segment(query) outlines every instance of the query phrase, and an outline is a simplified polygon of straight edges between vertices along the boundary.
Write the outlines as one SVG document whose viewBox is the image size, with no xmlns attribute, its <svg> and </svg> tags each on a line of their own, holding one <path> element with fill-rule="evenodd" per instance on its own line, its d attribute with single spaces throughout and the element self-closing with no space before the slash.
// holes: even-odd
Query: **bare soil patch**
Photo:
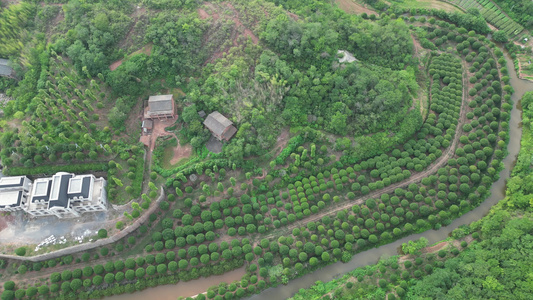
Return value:
<svg viewBox="0 0 533 300">
<path fill-rule="evenodd" d="M 151 43 L 148 44 L 146 44 L 143 48 L 136 51 L 131 54 L 133 55 L 143 53 L 150 57 L 152 49 L 153 48 L 153 44 Z"/>
<path fill-rule="evenodd" d="M 148 44 L 142 48 L 132 53 L 130 56 L 142 53 L 147 54 L 145 55 L 150 56 L 152 51 L 153 45 L 151 42 L 150 44 Z M 118 60 L 112 63 L 109 67 L 110 70 L 113 71 L 116 69 L 123 63 L 124 59 L 120 59 L 122 60 Z"/>
<path fill-rule="evenodd" d="M 206 19 L 210 16 L 209 15 L 204 9 L 200 8 L 198 8 L 197 11 L 200 17 L 200 19 Z"/>
<path fill-rule="evenodd" d="M 113 71 L 116 69 L 122 64 L 123 60 L 122 59 L 117 61 L 116 61 L 112 63 L 109 67 L 110 70 Z"/>
<path fill-rule="evenodd" d="M 165 131 L 165 128 L 170 126 L 176 121 L 173 119 L 163 120 L 159 120 L 155 119 L 157 120 L 153 120 L 153 129 L 151 134 L 152 138 L 152 142 L 150 147 L 150 151 L 153 151 L 155 148 L 155 143 L 158 137 L 168 136 L 169 135 L 173 135 L 172 133 Z"/>
<path fill-rule="evenodd" d="M 348 13 L 353 14 L 363 14 L 361 13 L 373 14 L 377 15 L 378 13 L 373 10 L 366 7 L 361 4 L 355 2 L 351 0 L 336 0 L 335 2 L 339 7 L 341 9 Z"/>
<path fill-rule="evenodd" d="M 276 156 L 285 148 L 289 140 L 289 134 L 290 132 L 288 127 L 287 127 L 283 129 L 282 130 L 279 137 L 278 136 L 276 144 L 274 148 L 274 149 L 278 149 L 276 151 Z"/>
<path fill-rule="evenodd" d="M 207 6 L 205 7 L 209 9 L 208 15 L 212 16 L 213 20 L 218 20 L 220 16 L 219 15 L 216 8 L 213 3 L 208 2 L 204 4 Z"/>
<path fill-rule="evenodd" d="M 244 32 L 244 36 L 251 38 L 254 44 L 257 44 L 259 40 L 253 33 L 252 31 L 246 28 L 245 28 Z"/>
<path fill-rule="evenodd" d="M 180 143 L 179 139 L 173 134 L 171 134 L 175 136 L 177 141 L 177 145 L 174 149 L 174 155 L 172 159 L 170 160 L 170 164 L 173 165 L 177 163 L 182 159 L 190 157 L 192 153 L 192 146 L 188 144 L 182 146 Z"/>
<path fill-rule="evenodd" d="M 424 248 L 423 251 L 423 252 L 428 253 L 432 253 L 438 251 L 442 249 L 448 245 L 448 242 L 442 242 L 438 244 L 433 246 Z"/>
<path fill-rule="evenodd" d="M 296 14 L 289 12 L 286 13 L 292 18 L 297 21 L 298 19 L 299 21 L 299 18 Z"/>
<path fill-rule="evenodd" d="M 417 57 L 419 57 L 419 52 L 421 48 L 422 50 L 422 48 L 418 40 L 411 34 L 411 37 L 414 45 L 415 55 Z"/>
<path fill-rule="evenodd" d="M 3 229 L 7 228 L 9 222 L 12 222 L 14 219 L 15 218 L 11 215 L 3 215 L 1 216 L 0 217 L 0 231 L 5 230 Z"/>
</svg>

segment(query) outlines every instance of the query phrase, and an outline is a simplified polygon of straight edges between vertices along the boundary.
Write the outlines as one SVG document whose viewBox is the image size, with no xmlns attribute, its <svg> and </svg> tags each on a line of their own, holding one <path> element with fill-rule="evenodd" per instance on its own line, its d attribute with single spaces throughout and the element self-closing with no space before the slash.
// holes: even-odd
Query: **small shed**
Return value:
<svg viewBox="0 0 533 300">
<path fill-rule="evenodd" d="M 201 110 L 203 111 L 199 111 L 198 114 L 201 118 L 205 118 L 206 114 L 205 111 Z"/>
<path fill-rule="evenodd" d="M 151 96 L 149 97 L 147 110 L 145 112 L 145 119 L 165 119 L 170 118 L 174 119 L 176 117 L 175 106 L 173 95 L 163 95 Z"/>
<path fill-rule="evenodd" d="M 0 58 L 0 76 L 11 76 L 12 72 L 13 74 L 13 69 L 7 64 L 9 64 L 9 60 Z"/>
<path fill-rule="evenodd" d="M 142 123 L 142 127 L 143 133 L 147 134 L 152 132 L 153 126 L 153 121 L 148 119 L 144 119 Z"/>
<path fill-rule="evenodd" d="M 208 115 L 203 123 L 212 133 L 218 140 L 222 140 L 229 141 L 232 137 L 237 131 L 232 122 L 217 111 L 215 111 Z"/>
</svg>

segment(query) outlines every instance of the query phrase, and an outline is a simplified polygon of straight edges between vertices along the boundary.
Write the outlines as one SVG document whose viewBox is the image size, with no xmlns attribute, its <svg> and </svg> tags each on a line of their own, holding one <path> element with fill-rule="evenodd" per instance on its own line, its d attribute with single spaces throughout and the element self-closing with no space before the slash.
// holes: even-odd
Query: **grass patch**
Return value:
<svg viewBox="0 0 533 300">
<path fill-rule="evenodd" d="M 171 164 L 171 160 L 173 159 L 174 155 L 174 150 L 177 145 L 177 140 L 174 138 L 172 138 L 173 142 L 172 142 L 164 148 L 161 160 L 161 164 L 164 169 L 172 169 L 176 167 L 180 166 L 186 163 L 191 159 L 197 156 L 194 150 L 191 154 L 189 157 L 184 157 L 174 164 Z"/>
<path fill-rule="evenodd" d="M 521 67 L 519 76 L 524 79 L 531 80 L 533 80 L 533 56 L 525 54 L 519 54 L 518 57 L 517 57 Z"/>
<path fill-rule="evenodd" d="M 393 0 L 389 2 L 402 8 L 428 9 L 442 9 L 448 12 L 460 12 L 461 10 L 450 4 L 435 0 L 403 0 L 399 1 Z"/>
</svg>

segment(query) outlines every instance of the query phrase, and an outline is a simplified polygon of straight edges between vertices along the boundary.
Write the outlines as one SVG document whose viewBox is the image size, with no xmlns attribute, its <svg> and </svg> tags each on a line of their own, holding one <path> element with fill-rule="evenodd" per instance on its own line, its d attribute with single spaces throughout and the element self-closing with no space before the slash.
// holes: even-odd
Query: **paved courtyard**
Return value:
<svg viewBox="0 0 533 300">
<path fill-rule="evenodd" d="M 73 241 L 79 244 L 82 240 L 96 235 L 99 229 L 108 228 L 114 225 L 118 216 L 118 211 L 110 210 L 105 212 L 85 213 L 78 218 L 60 219 L 55 216 L 35 217 L 31 218 L 30 215 L 22 211 L 11 213 L 10 216 L 0 216 L 0 218 L 6 226 L 0 232 L 0 246 L 7 246 L 38 245 L 39 248 L 53 244 L 60 244 Z M 32 249 L 36 251 L 39 249 Z"/>
</svg>

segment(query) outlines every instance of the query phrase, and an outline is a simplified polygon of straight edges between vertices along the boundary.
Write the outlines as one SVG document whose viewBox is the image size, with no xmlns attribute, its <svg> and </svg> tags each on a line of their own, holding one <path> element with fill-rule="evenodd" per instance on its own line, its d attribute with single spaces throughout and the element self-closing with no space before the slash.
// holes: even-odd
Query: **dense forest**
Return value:
<svg viewBox="0 0 533 300">
<path fill-rule="evenodd" d="M 40 74 L 37 88 L 50 89 L 46 84 L 51 57 L 57 54 L 69 57 L 78 74 L 96 79 L 98 91 L 92 90 L 93 95 L 101 99 L 104 110 L 110 105 L 106 99 L 116 99 L 107 114 L 109 128 L 116 136 L 125 130 L 124 124 L 138 97 L 146 95 L 148 90 L 155 91 L 158 85 L 152 83 L 158 78 L 164 78 L 166 88 L 180 87 L 186 92 L 184 118 L 186 126 L 184 133 L 195 149 L 201 149 L 208 137 L 192 111 L 219 111 L 230 116 L 239 126 L 239 133 L 226 148 L 226 157 L 240 165 L 245 157 L 261 154 L 274 145 L 276 134 L 275 128 L 306 125 L 309 116 L 313 116 L 315 128 L 342 136 L 354 136 L 392 129 L 405 118 L 412 101 L 418 90 L 413 65 L 413 44 L 405 21 L 385 18 L 377 23 L 335 12 L 339 18 L 334 20 L 314 15 L 307 22 L 298 22 L 270 3 L 256 2 L 246 3 L 248 10 L 269 10 L 267 18 L 246 20 L 265 44 L 266 49 L 249 41 L 233 49 L 238 52 L 212 65 L 201 66 L 224 45 L 224 36 L 213 36 L 212 26 L 221 26 L 216 33 L 226 32 L 226 38 L 231 38 L 231 24 L 212 24 L 183 9 L 180 13 L 157 12 L 140 28 L 139 20 L 132 29 L 131 6 L 104 2 L 91 5 L 78 2 L 70 2 L 62 6 L 66 19 L 55 28 L 48 54 L 33 58 L 28 52 L 29 72 Z M 26 77 L 17 87 L 10 90 L 9 94 L 20 100 L 9 102 L 4 109 L 6 115 L 21 118 L 26 114 L 33 114 L 38 104 L 34 97 L 39 95 Z M 108 64 L 124 55 L 124 50 L 116 47 L 129 29 L 146 34 L 140 40 L 153 45 L 152 56 L 142 53 L 129 56 L 115 71 L 109 73 Z M 20 135 L 2 139 L 3 161 L 28 166 L 41 161 L 35 161 L 36 151 L 27 151 L 18 159 L 8 159 Z M 338 50 L 353 51 L 358 58 L 371 64 L 342 66 L 336 63 Z M 19 6 L 11 6 L 1 13 L 8 18 Z M 74 161 L 84 161 L 84 156 L 70 152 Z M 244 12 L 244 4 L 236 3 L 234 10 Z M 54 153 L 40 150 L 40 154 L 46 158 Z M 36 9 L 29 4 L 24 4 L 28 11 Z M 44 10 L 37 17 L 44 18 Z"/>
<path fill-rule="evenodd" d="M 61 171 L 106 174 L 108 201 L 123 211 L 117 219 L 108 220 L 93 238 L 110 243 L 36 262 L 26 258 L 48 251 L 27 245 L 1 248 L 14 255 L 0 260 L 3 299 L 88 299 L 138 291 L 158 285 L 190 281 L 234 271 L 245 274 L 238 280 L 209 287 L 195 299 L 238 299 L 280 285 L 332 263 L 350 261 L 353 255 L 416 233 L 445 226 L 478 206 L 489 196 L 507 154 L 513 93 L 503 51 L 487 34 L 492 32 L 482 16 L 474 11 L 449 13 L 442 10 L 406 9 L 380 1 L 365 1 L 383 14 L 348 14 L 330 1 L 314 0 L 196 1 L 163 0 L 73 1 L 25 1 L 0 8 L 0 23 L 9 29 L 0 34 L 0 56 L 9 58 L 15 74 L 0 81 L 0 91 L 13 100 L 0 104 L 4 114 L 0 121 L 0 155 L 4 174 L 37 176 Z M 512 272 L 506 261 L 527 261 L 517 256 L 516 251 L 528 252 L 528 223 L 514 218 L 529 205 L 530 153 L 521 153 L 508 188 L 508 197 L 495 217 L 489 218 L 455 232 L 456 243 L 431 255 L 422 255 L 424 241 L 403 247 L 413 257 L 397 257 L 346 275 L 340 282 L 302 291 L 294 298 L 382 298 L 451 297 L 464 293 L 474 297 L 498 298 L 511 290 L 515 276 L 495 283 L 496 277 Z M 140 142 L 141 124 L 148 95 L 173 94 L 178 116 L 165 124 L 149 146 Z M 213 135 L 203 126 L 203 115 L 219 110 L 238 128 L 232 140 L 221 142 L 219 154 L 206 148 Z M 531 97 L 527 95 L 522 102 L 524 109 L 524 143 L 528 142 Z M 176 148 L 191 148 L 189 155 L 171 163 Z M 528 290 L 524 279 L 524 289 L 514 289 L 518 298 Z M 118 241 L 112 237 L 135 228 Z M 484 288 L 468 290 L 470 282 Z M 508 46 L 513 55 L 519 48 Z"/>
</svg>

